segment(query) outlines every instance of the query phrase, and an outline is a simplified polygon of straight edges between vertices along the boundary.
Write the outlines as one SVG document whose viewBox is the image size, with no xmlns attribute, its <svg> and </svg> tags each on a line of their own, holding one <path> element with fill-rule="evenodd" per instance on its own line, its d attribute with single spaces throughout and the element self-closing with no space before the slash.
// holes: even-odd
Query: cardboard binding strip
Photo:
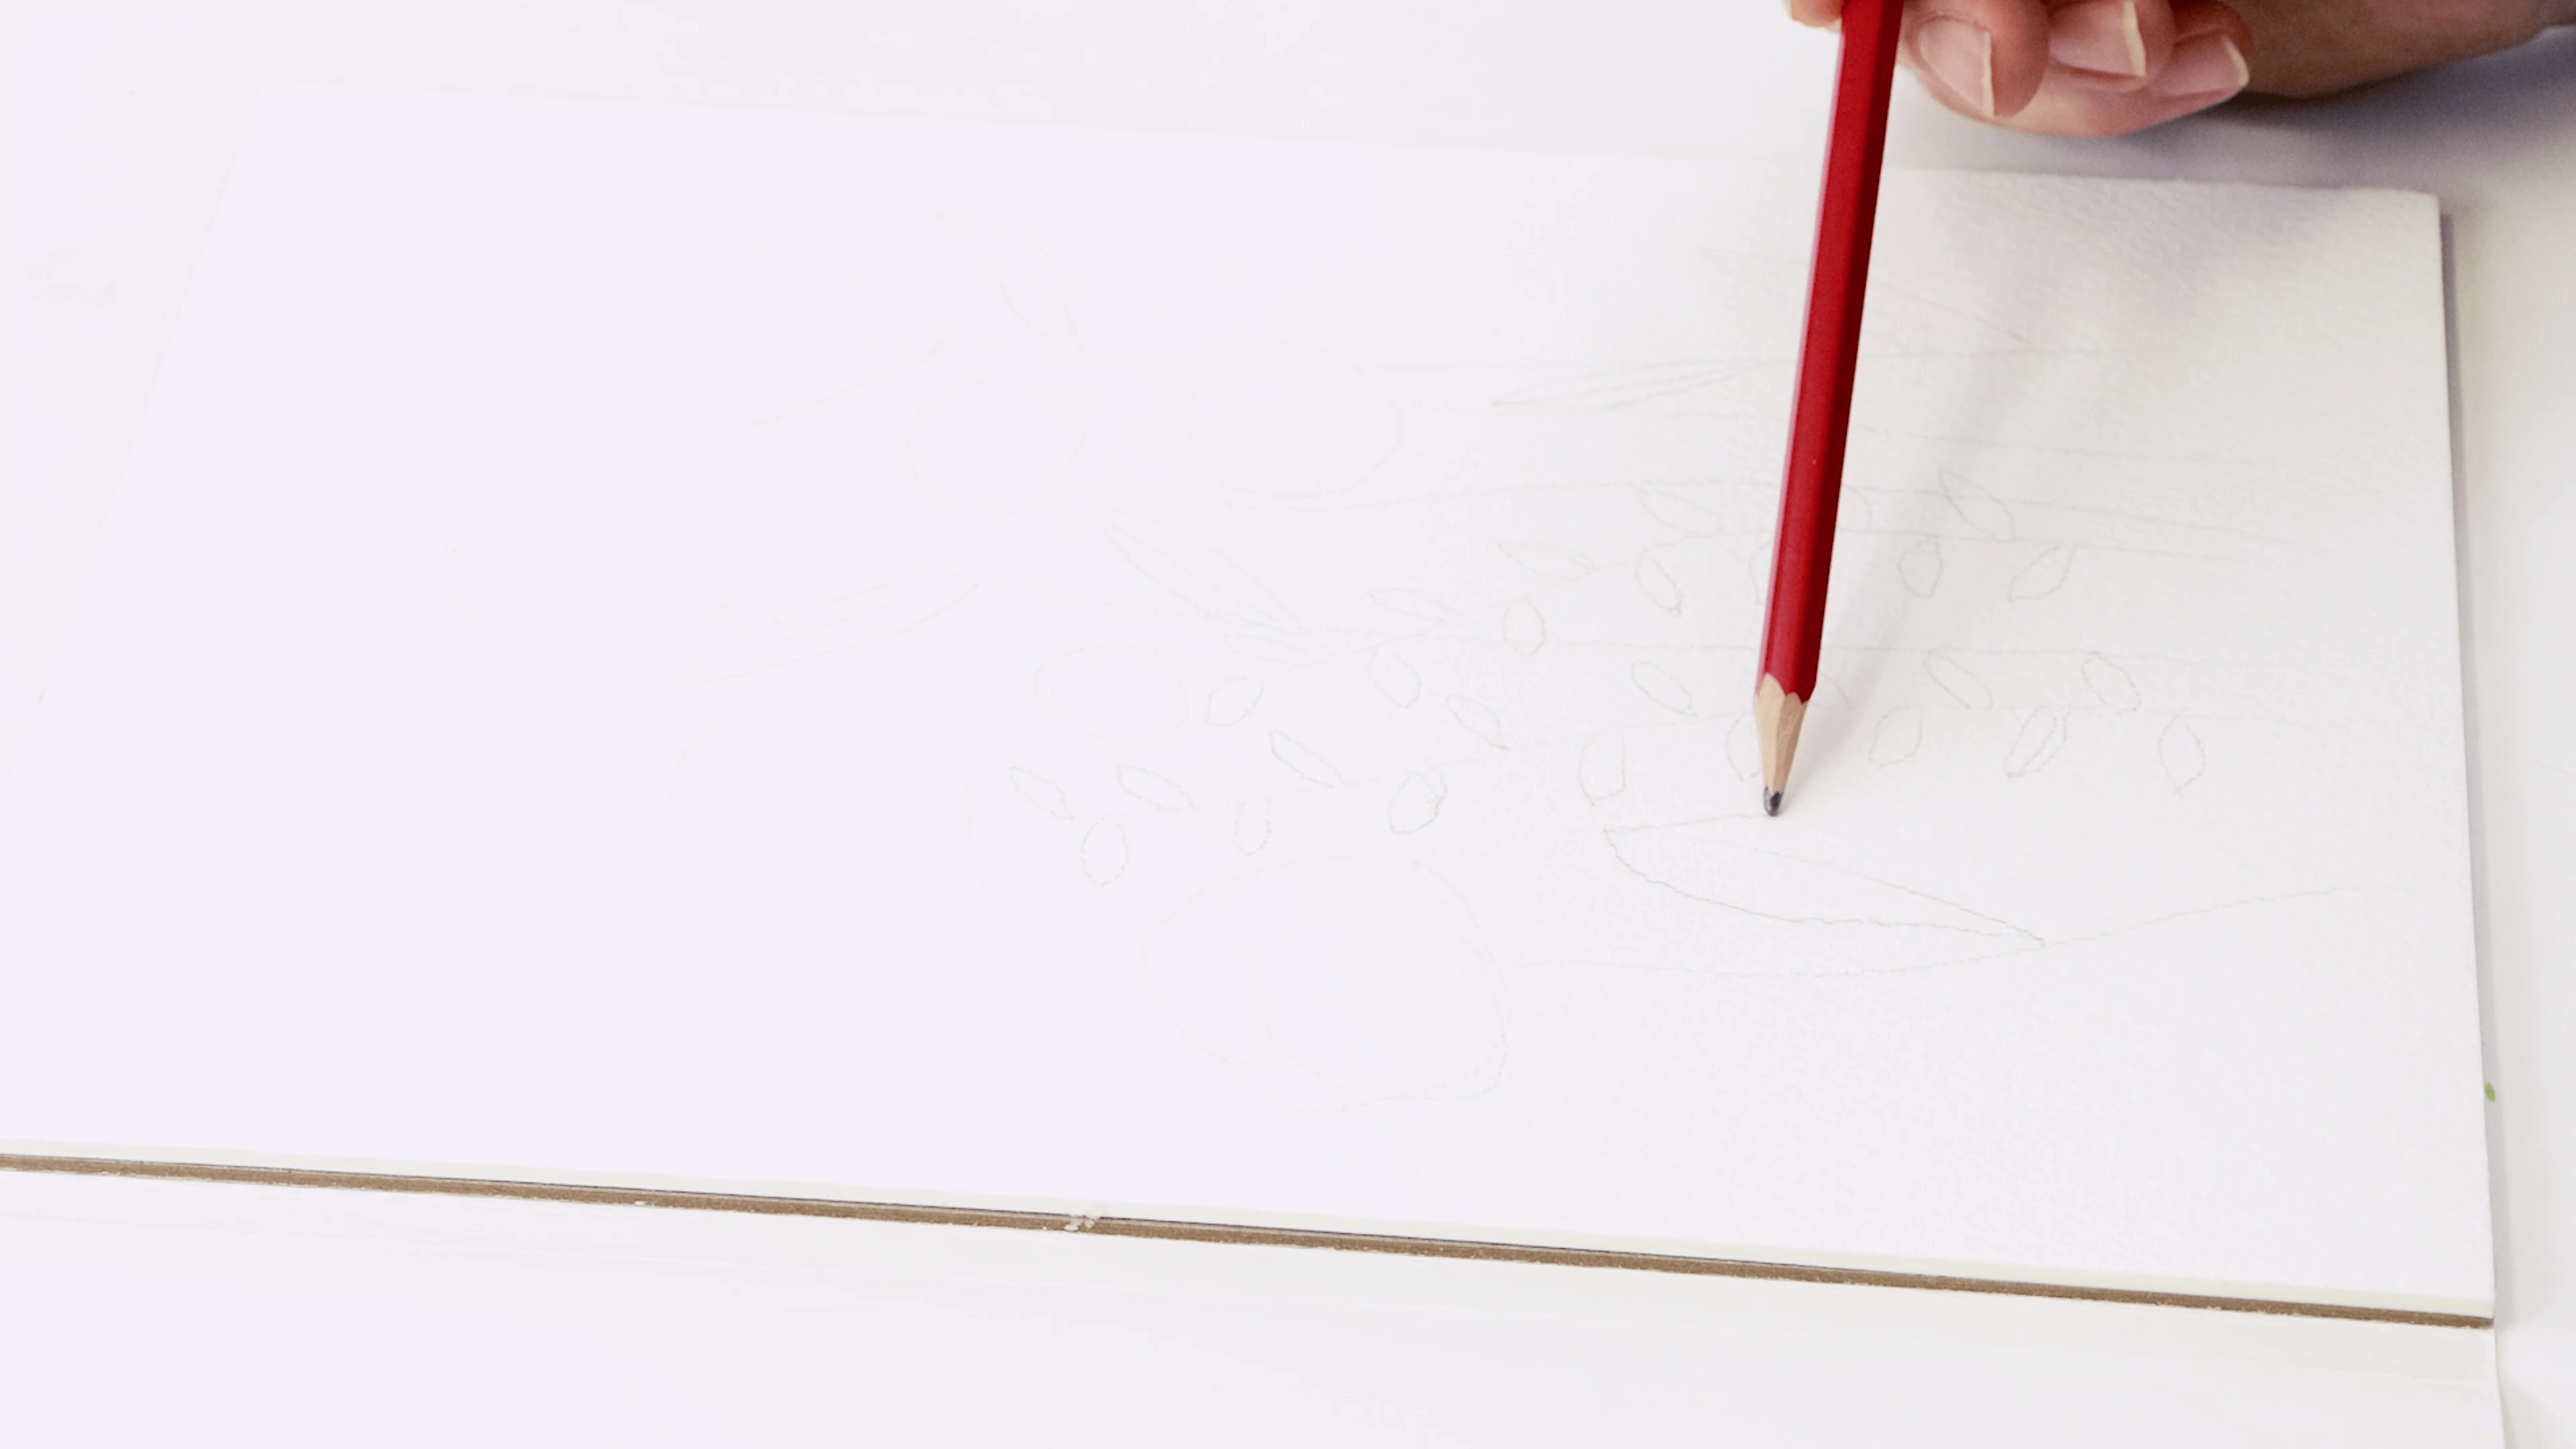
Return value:
<svg viewBox="0 0 2576 1449">
<path fill-rule="evenodd" d="M 2405 1309 L 2122 1289 L 1636 1252 L 1610 1251 L 1311 1229 L 1256 1227 L 1187 1221 L 782 1196 L 352 1171 L 0 1153 L 0 1171 L 231 1183 L 982 1227 L 1208 1243 L 1230 1243 L 1770 1280 L 1966 1292 L 2477 1329 L 2493 1328 L 2492 1317 Z"/>
</svg>

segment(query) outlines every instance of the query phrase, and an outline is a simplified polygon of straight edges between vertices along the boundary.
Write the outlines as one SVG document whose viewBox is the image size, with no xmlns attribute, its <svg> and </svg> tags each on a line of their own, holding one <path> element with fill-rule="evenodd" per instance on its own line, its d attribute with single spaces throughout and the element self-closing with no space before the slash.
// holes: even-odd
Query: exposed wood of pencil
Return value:
<svg viewBox="0 0 2576 1449">
<path fill-rule="evenodd" d="M 1765 674 L 1756 690 L 1753 714 L 1760 754 L 1765 810 L 1776 815 L 1780 809 L 1806 706 L 1804 699 L 1788 693 L 1774 675 Z"/>
<path fill-rule="evenodd" d="M 1762 736 L 1765 810 L 1778 813 L 1804 711 L 1812 699 L 1819 660 L 1828 580 L 1863 312 L 1863 304 L 1902 8 L 1901 0 L 1848 0 L 1842 15 L 1842 47 L 1778 529 L 1755 705 Z M 1766 714 L 1763 698 L 1777 692 Z"/>
</svg>

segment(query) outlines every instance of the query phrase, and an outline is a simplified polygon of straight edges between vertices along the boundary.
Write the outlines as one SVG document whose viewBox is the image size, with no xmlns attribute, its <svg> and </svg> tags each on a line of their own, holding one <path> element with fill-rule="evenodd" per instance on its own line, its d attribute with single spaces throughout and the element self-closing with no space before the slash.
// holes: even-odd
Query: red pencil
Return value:
<svg viewBox="0 0 2576 1449">
<path fill-rule="evenodd" d="M 1903 0 L 1846 0 L 1841 19 L 1842 47 L 1815 252 L 1754 710 L 1761 755 L 1764 809 L 1779 814 L 1803 716 L 1814 693 L 1872 238 Z"/>
</svg>

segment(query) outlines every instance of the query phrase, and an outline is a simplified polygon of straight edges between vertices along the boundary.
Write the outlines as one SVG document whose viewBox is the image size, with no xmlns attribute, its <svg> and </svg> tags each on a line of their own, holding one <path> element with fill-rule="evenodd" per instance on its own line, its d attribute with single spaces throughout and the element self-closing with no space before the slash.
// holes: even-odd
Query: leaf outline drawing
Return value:
<svg viewBox="0 0 2576 1449">
<path fill-rule="evenodd" d="M 1311 749 L 1283 732 L 1273 730 L 1269 735 L 1268 741 L 1272 755 L 1283 765 L 1310 783 L 1329 788 L 1337 787 L 1343 782 L 1339 771 L 1328 761 Z"/>
<path fill-rule="evenodd" d="M 2205 772 L 2207 764 L 2205 747 L 2185 716 L 2177 712 L 2160 734 L 2158 745 L 2159 761 L 2174 791 L 2180 795 Z"/>
<path fill-rule="evenodd" d="M 1139 574 L 1206 616 L 1232 622 L 1283 630 L 1297 627 L 1285 606 L 1247 571 L 1189 531 L 1138 515 L 1113 511 L 1102 515 L 1101 526 L 1110 544 Z"/>
<path fill-rule="evenodd" d="M 1465 696 L 1451 695 L 1446 700 L 1448 711 L 1459 725 L 1489 745 L 1499 749 L 1508 748 L 1504 740 L 1502 723 L 1491 709 L 1479 701 Z"/>
<path fill-rule="evenodd" d="M 1109 886 L 1122 876 L 1128 864 L 1128 842 L 1123 825 L 1114 818 L 1101 818 L 1086 831 L 1081 844 L 1081 860 L 1084 875 L 1097 886 Z"/>
<path fill-rule="evenodd" d="M 1062 278 L 1051 254 L 1034 238 L 1000 222 L 976 218 L 939 217 L 944 226 L 964 238 L 980 258 L 1006 307 L 1030 330 L 1055 343 L 1078 346 L 1080 341 Z"/>
<path fill-rule="evenodd" d="M 1387 812 L 1391 830 L 1398 835 L 1410 835 L 1427 828 L 1436 821 L 1446 796 L 1446 785 L 1436 771 L 1408 773 L 1390 799 Z"/>
<path fill-rule="evenodd" d="M 2056 594 L 2066 584 L 2074 553 L 2070 546 L 2054 545 L 2046 549 L 2012 579 L 2007 588 L 2008 598 L 2019 601 L 2043 598 Z"/>
<path fill-rule="evenodd" d="M 1268 844 L 1270 830 L 1269 807 L 1267 800 L 1254 799 L 1242 802 L 1237 808 L 1230 832 L 1230 842 L 1239 853 L 1248 856 L 1258 853 Z"/>
<path fill-rule="evenodd" d="M 2009 509 L 1976 481 L 1944 468 L 1938 475 L 1940 488 L 1953 513 L 1973 532 L 1994 541 L 2009 541 L 2014 535 L 2014 523 Z"/>
<path fill-rule="evenodd" d="M 1636 494 L 1640 507 L 1657 522 L 1678 532 L 1693 536 L 1712 536 L 1726 532 L 1724 518 L 1714 510 L 1686 496 L 1662 490 L 1645 489 Z"/>
<path fill-rule="evenodd" d="M 1158 810 L 1177 811 L 1190 809 L 1193 803 L 1192 797 L 1184 787 L 1157 772 L 1133 765 L 1119 765 L 1115 772 L 1117 782 L 1124 793 Z"/>
<path fill-rule="evenodd" d="M 1420 699 L 1422 687 L 1420 676 L 1392 646 L 1383 646 L 1372 654 L 1367 667 L 1367 673 L 1371 683 L 1389 702 L 1400 708 L 1408 708 Z"/>
<path fill-rule="evenodd" d="M 1241 722 L 1258 706 L 1264 691 L 1263 682 L 1256 678 L 1238 677 L 1225 681 L 1210 693 L 1205 713 L 1206 720 L 1211 726 L 1224 727 Z"/>
<path fill-rule="evenodd" d="M 1884 766 L 1900 764 L 1914 757 L 1922 744 L 1922 711 L 1911 706 L 1897 706 L 1886 711 L 1875 724 L 1868 754 L 1874 763 Z"/>
<path fill-rule="evenodd" d="M 2032 711 L 2024 720 L 2005 758 L 2004 769 L 2007 777 L 2019 778 L 2041 771 L 2055 758 L 2066 742 L 2066 710 L 2061 706 L 2046 706 Z"/>
<path fill-rule="evenodd" d="M 1644 697 L 1661 707 L 1681 715 L 1691 715 L 1695 703 L 1691 692 L 1678 677 L 1651 660 L 1640 660 L 1631 665 L 1631 681 Z"/>
<path fill-rule="evenodd" d="M 2099 653 L 2086 655 L 2081 666 L 2081 673 L 2089 690 L 2104 704 L 2116 712 L 2131 712 L 2141 707 L 2142 698 L 2133 679 L 2124 668 Z"/>
<path fill-rule="evenodd" d="M 1071 818 L 1072 813 L 1063 790 L 1053 782 L 1015 765 L 1008 770 L 1008 777 L 1015 792 L 1031 805 L 1045 814 L 1059 818 Z"/>
<path fill-rule="evenodd" d="M 1640 558 L 1634 572 L 1635 580 L 1650 602 L 1663 611 L 1677 616 L 1682 613 L 1684 600 L 1680 586 L 1671 573 L 1658 559 L 1648 555 Z"/>
<path fill-rule="evenodd" d="M 1627 787 L 1625 741 L 1617 736 L 1603 736 L 1586 744 L 1578 760 L 1578 783 L 1588 801 L 1597 804 L 1621 795 Z"/>
<path fill-rule="evenodd" d="M 1954 659 L 1942 653 L 1935 652 L 1925 655 L 1922 666 L 1935 685 L 1959 704 L 1974 709 L 1992 708 L 1994 701 L 1992 691 L 1979 676 Z"/>
</svg>

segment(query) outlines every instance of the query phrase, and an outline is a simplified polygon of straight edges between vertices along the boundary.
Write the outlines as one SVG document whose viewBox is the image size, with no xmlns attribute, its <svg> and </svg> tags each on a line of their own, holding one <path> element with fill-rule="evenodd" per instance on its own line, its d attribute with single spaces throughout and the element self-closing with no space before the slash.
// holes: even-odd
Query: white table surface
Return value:
<svg viewBox="0 0 2576 1449">
<path fill-rule="evenodd" d="M 1762 1442 L 2493 1442 L 2488 1334 L 1955 1295 L 632 1209 L 0 1174 L 0 1410 L 42 1442 L 421 1441 L 742 1441 L 1355 1443 Z M 832 6 L 763 0 L 94 1 L 0 16 L 0 749 L 22 732 L 257 88 L 279 82 L 509 90 L 1491 146 L 1807 159 L 1817 153 L 1834 49 L 1758 4 L 1664 0 L 1470 7 L 1461 0 L 946 0 Z M 2575 1055 L 2576 999 L 2560 965 L 2576 951 L 2575 823 L 2576 651 L 2553 645 L 2575 599 L 2576 405 L 2576 30 L 2518 52 L 2322 105 L 2241 105 L 2134 140 L 2063 144 L 1971 127 L 1905 92 L 1890 141 L 1899 165 L 2416 188 L 2442 197 L 2452 231 L 2476 811 L 2500 1251 L 2498 1362 L 2510 1442 L 2576 1445 Z"/>
</svg>

